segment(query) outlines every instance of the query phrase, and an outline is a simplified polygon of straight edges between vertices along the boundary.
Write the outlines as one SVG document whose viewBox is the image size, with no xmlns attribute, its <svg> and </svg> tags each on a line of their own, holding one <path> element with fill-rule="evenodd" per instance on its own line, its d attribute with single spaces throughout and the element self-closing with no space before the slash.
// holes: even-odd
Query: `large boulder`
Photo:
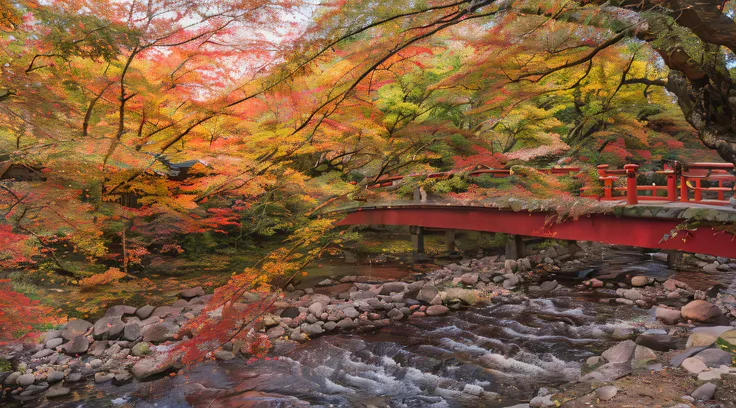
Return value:
<svg viewBox="0 0 736 408">
<path fill-rule="evenodd" d="M 137 310 L 135 307 L 124 305 L 117 305 L 108 309 L 105 314 L 105 317 L 119 316 L 128 315 L 134 315 Z"/>
<path fill-rule="evenodd" d="M 146 305 L 136 310 L 135 314 L 139 319 L 144 320 L 150 317 L 153 312 L 155 309 L 155 307 L 150 305 Z"/>
<path fill-rule="evenodd" d="M 438 289 L 433 285 L 428 283 L 423 286 L 417 295 L 417 300 L 427 303 L 431 303 L 439 293 Z"/>
<path fill-rule="evenodd" d="M 663 307 L 657 307 L 655 313 L 656 319 L 661 321 L 666 324 L 673 325 L 677 323 L 681 320 L 682 316 L 680 311 L 676 309 L 672 309 Z"/>
<path fill-rule="evenodd" d="M 119 316 L 114 316 L 112 317 L 104 317 L 98 320 L 94 325 L 93 334 L 94 338 L 99 340 L 114 339 L 120 336 L 125 327 L 125 323 L 121 320 Z"/>
<path fill-rule="evenodd" d="M 726 351 L 716 348 L 711 348 L 704 350 L 694 356 L 694 358 L 698 359 L 704 362 L 706 366 L 713 368 L 714 367 L 719 367 L 722 365 L 730 365 L 733 363 L 732 358 L 733 358 L 732 354 Z"/>
<path fill-rule="evenodd" d="M 176 333 L 178 329 L 176 325 L 166 322 L 162 322 L 150 326 L 143 334 L 143 341 L 154 343 L 164 342 L 168 340 L 173 340 Z"/>
<path fill-rule="evenodd" d="M 626 340 L 608 349 L 602 353 L 602 357 L 606 359 L 610 364 L 617 364 L 629 362 L 631 359 L 637 346 L 635 342 L 630 340 Z"/>
<path fill-rule="evenodd" d="M 159 374 L 163 373 L 175 367 L 175 359 L 165 354 L 161 354 L 153 357 L 142 359 L 132 366 L 131 371 L 134 376 L 138 379 L 144 379 Z"/>
<path fill-rule="evenodd" d="M 664 352 L 683 348 L 685 344 L 686 340 L 681 338 L 670 336 L 666 334 L 644 334 L 637 336 L 635 342 L 639 345 L 645 346 L 654 350 Z"/>
<path fill-rule="evenodd" d="M 205 294 L 203 288 L 200 286 L 199 286 L 181 291 L 179 295 L 180 297 L 188 300 L 199 296 L 204 296 Z"/>
<path fill-rule="evenodd" d="M 406 289 L 406 284 L 403 282 L 385 282 L 381 287 L 380 295 L 389 295 L 392 293 L 403 293 Z"/>
<path fill-rule="evenodd" d="M 61 334 L 62 337 L 67 340 L 71 340 L 76 337 L 83 335 L 94 325 L 86 320 L 75 319 L 68 322 L 65 328 Z"/>
<path fill-rule="evenodd" d="M 713 345 L 716 341 L 717 337 L 711 334 L 707 333 L 692 333 L 688 338 L 686 345 L 686 348 L 697 347 L 709 346 Z"/>
<path fill-rule="evenodd" d="M 634 356 L 632 360 L 632 367 L 635 369 L 644 368 L 657 360 L 657 356 L 652 349 L 642 346 L 637 345 L 634 352 Z"/>
<path fill-rule="evenodd" d="M 140 336 L 142 331 L 141 326 L 136 323 L 130 323 L 125 326 L 123 332 L 123 338 L 129 341 L 133 341 L 137 340 Z"/>
<path fill-rule="evenodd" d="M 722 313 L 719 307 L 705 300 L 695 300 L 682 307 L 681 312 L 684 319 L 700 322 L 706 322 L 712 319 L 719 317 Z"/>
<path fill-rule="evenodd" d="M 64 346 L 64 350 L 66 354 L 71 355 L 76 355 L 85 353 L 89 347 L 89 340 L 84 336 L 78 336 L 73 338 Z"/>
</svg>

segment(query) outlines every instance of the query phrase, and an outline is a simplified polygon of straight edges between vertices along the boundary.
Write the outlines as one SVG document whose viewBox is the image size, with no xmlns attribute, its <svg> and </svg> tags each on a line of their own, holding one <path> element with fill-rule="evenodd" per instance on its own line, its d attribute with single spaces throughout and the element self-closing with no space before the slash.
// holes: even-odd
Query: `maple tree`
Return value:
<svg viewBox="0 0 736 408">
<path fill-rule="evenodd" d="M 222 322 L 197 321 L 187 329 L 215 342 L 237 337 L 250 344 L 260 343 L 248 333 L 262 309 L 238 310 L 234 306 L 245 291 L 254 290 L 270 302 L 276 288 L 317 255 L 331 236 L 331 223 L 319 214 L 348 200 L 385 199 L 409 196 L 417 185 L 462 199 L 490 197 L 511 193 L 532 197 L 567 189 L 560 181 L 513 166 L 530 180 L 426 180 L 421 176 L 437 171 L 539 164 L 648 163 L 652 168 L 665 159 L 713 159 L 703 144 L 734 162 L 733 55 L 731 5 L 714 6 L 698 2 L 632 3 L 459 0 L 415 2 L 408 4 L 336 1 L 317 5 L 296 0 L 222 0 L 214 2 L 146 1 L 0 0 L 0 65 L 0 161 L 36 170 L 44 179 L 0 181 L 0 266 L 10 269 L 46 261 L 70 281 L 94 286 L 131 274 L 144 274 L 151 257 L 186 255 L 185 240 L 212 239 L 223 246 L 249 237 L 292 236 L 293 251 L 278 249 L 259 268 L 250 268 L 219 291 L 210 311 L 222 307 Z M 415 174 L 404 188 L 393 191 L 368 191 L 365 187 L 391 174 Z M 203 356 L 188 349 L 193 361 Z M 713 24 L 694 24 L 698 18 Z"/>
</svg>

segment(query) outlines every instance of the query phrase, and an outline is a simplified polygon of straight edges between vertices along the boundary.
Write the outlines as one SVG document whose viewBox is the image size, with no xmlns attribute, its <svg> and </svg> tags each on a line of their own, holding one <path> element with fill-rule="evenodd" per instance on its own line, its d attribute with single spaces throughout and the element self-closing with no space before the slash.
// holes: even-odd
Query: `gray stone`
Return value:
<svg viewBox="0 0 736 408">
<path fill-rule="evenodd" d="M 171 304 L 171 307 L 176 309 L 180 308 L 184 308 L 188 306 L 189 304 L 189 302 L 185 299 L 179 299 L 177 300 Z"/>
<path fill-rule="evenodd" d="M 468 285 L 472 286 L 477 284 L 479 280 L 479 277 L 477 273 L 467 273 L 463 275 L 462 274 L 461 279 L 462 283 Z"/>
<path fill-rule="evenodd" d="M 695 347 L 686 350 L 677 354 L 670 359 L 669 365 L 676 368 L 680 366 L 684 360 L 694 355 L 707 348 L 708 347 Z"/>
<path fill-rule="evenodd" d="M 135 341 L 140 337 L 142 329 L 137 323 L 130 323 L 125 326 L 123 332 L 123 339 L 130 341 Z"/>
<path fill-rule="evenodd" d="M 389 295 L 393 293 L 403 293 L 406 289 L 406 284 L 402 282 L 385 282 L 381 287 L 380 295 Z"/>
<path fill-rule="evenodd" d="M 636 337 L 636 344 L 648 347 L 654 350 L 665 352 L 671 350 L 683 348 L 686 339 L 678 338 L 664 334 L 643 334 Z"/>
<path fill-rule="evenodd" d="M 15 382 L 18 385 L 23 387 L 28 386 L 34 383 L 35 381 L 35 376 L 32 374 L 25 374 L 18 376 Z"/>
<path fill-rule="evenodd" d="M 154 317 L 158 317 L 164 319 L 167 317 L 172 316 L 176 317 L 180 313 L 180 309 L 167 306 L 162 306 L 155 308 L 151 316 Z"/>
<path fill-rule="evenodd" d="M 657 361 L 657 356 L 654 351 L 647 347 L 637 345 L 634 352 L 634 356 L 632 362 L 632 366 L 634 369 L 645 368 L 651 363 Z"/>
<path fill-rule="evenodd" d="M 125 323 L 121 320 L 119 316 L 114 316 L 112 317 L 104 317 L 100 319 L 94 324 L 93 335 L 94 338 L 99 340 L 114 339 L 119 337 L 125 327 Z"/>
<path fill-rule="evenodd" d="M 230 351 L 222 350 L 218 350 L 213 353 L 213 354 L 216 359 L 226 361 L 231 360 L 235 358 L 235 354 Z"/>
<path fill-rule="evenodd" d="M 546 292 L 550 292 L 558 287 L 558 282 L 555 280 L 551 281 L 547 281 L 543 282 L 540 286 L 541 291 Z"/>
<path fill-rule="evenodd" d="M 311 304 L 308 309 L 310 313 L 311 313 L 315 316 L 319 316 L 324 312 L 326 308 L 326 304 L 322 302 L 316 302 L 312 304 Z"/>
<path fill-rule="evenodd" d="M 618 387 L 611 385 L 602 387 L 596 389 L 596 394 L 599 399 L 603 401 L 607 401 L 615 397 L 618 391 Z"/>
<path fill-rule="evenodd" d="M 519 284 L 520 280 L 518 276 L 514 275 L 504 280 L 502 286 L 505 289 L 509 290 L 514 288 Z"/>
<path fill-rule="evenodd" d="M 483 392 L 483 388 L 480 386 L 472 384 L 465 384 L 463 391 L 465 393 L 476 396 L 480 396 Z"/>
<path fill-rule="evenodd" d="M 354 307 L 350 306 L 349 307 L 343 308 L 342 311 L 345 315 L 347 317 L 352 319 L 358 317 L 360 314 Z"/>
<path fill-rule="evenodd" d="M 150 317 L 153 312 L 156 308 L 150 305 L 146 305 L 136 310 L 135 314 L 139 319 L 144 320 Z"/>
<path fill-rule="evenodd" d="M 111 373 L 97 372 L 99 373 L 95 373 L 94 378 L 96 383 L 102 383 L 110 381 L 115 377 L 115 373 Z"/>
<path fill-rule="evenodd" d="M 655 313 L 656 318 L 664 323 L 669 325 L 673 325 L 680 321 L 682 317 L 679 310 L 661 307 L 657 307 Z"/>
<path fill-rule="evenodd" d="M 431 303 L 439 293 L 439 292 L 435 286 L 431 284 L 425 284 L 419 292 L 417 296 L 417 300 L 427 303 Z"/>
<path fill-rule="evenodd" d="M 166 353 L 155 357 L 146 358 L 139 361 L 131 367 L 131 373 L 138 379 L 144 379 L 154 375 L 162 373 L 174 367 L 174 361 Z"/>
<path fill-rule="evenodd" d="M 62 337 L 67 340 L 71 340 L 78 336 L 84 335 L 93 325 L 89 322 L 84 320 L 75 319 L 68 322 L 65 328 L 61 334 Z"/>
<path fill-rule="evenodd" d="M 152 325 L 143 333 L 143 340 L 147 342 L 158 343 L 163 342 L 174 339 L 174 336 L 178 328 L 173 324 L 166 322 L 156 324 Z"/>
<path fill-rule="evenodd" d="M 732 355 L 728 352 L 724 350 L 717 348 L 710 348 L 705 350 L 704 350 L 694 356 L 694 358 L 698 359 L 704 362 L 706 366 L 711 367 L 719 367 L 722 365 L 732 365 Z"/>
<path fill-rule="evenodd" d="M 585 375 L 606 364 L 606 360 L 600 356 L 593 356 L 589 357 L 581 367 L 581 375 Z"/>
<path fill-rule="evenodd" d="M 131 382 L 133 378 L 133 377 L 129 372 L 125 371 L 126 372 L 121 372 L 116 374 L 112 380 L 112 384 L 118 386 L 126 384 Z"/>
<path fill-rule="evenodd" d="M 134 315 L 137 310 L 135 307 L 124 305 L 117 305 L 108 309 L 105 314 L 105 317 L 110 317 L 117 316 L 119 317 L 125 315 Z"/>
<path fill-rule="evenodd" d="M 310 336 L 316 335 L 320 334 L 324 332 L 322 326 L 316 323 L 312 324 L 303 323 L 300 327 L 302 333 L 306 334 Z"/>
<path fill-rule="evenodd" d="M 404 315 L 400 310 L 396 309 L 393 309 L 387 313 L 387 316 L 393 320 L 401 320 L 404 316 Z"/>
<path fill-rule="evenodd" d="M 17 381 L 17 378 L 23 374 L 17 371 L 12 373 L 4 380 L 3 384 L 8 385 L 16 385 Z"/>
<path fill-rule="evenodd" d="M 87 352 L 88 355 L 97 356 L 101 356 L 104 352 L 108 346 L 108 341 L 99 340 L 94 342 L 93 342 L 88 349 Z"/>
<path fill-rule="evenodd" d="M 589 383 L 600 382 L 608 382 L 613 381 L 630 373 L 631 371 L 631 366 L 629 362 L 624 363 L 608 363 L 587 374 L 583 375 L 580 379 L 581 382 Z"/>
<path fill-rule="evenodd" d="M 712 345 L 716 342 L 717 338 L 716 336 L 706 333 L 692 333 L 688 338 L 686 345 L 686 348 L 697 347 L 708 347 Z"/>
<path fill-rule="evenodd" d="M 57 371 L 52 369 L 47 373 L 47 377 L 46 381 L 50 383 L 53 383 L 58 382 L 64 379 L 65 376 L 63 371 Z"/>
<path fill-rule="evenodd" d="M 31 358 L 36 359 L 43 358 L 55 353 L 53 350 L 49 349 L 43 349 L 33 354 Z"/>
<path fill-rule="evenodd" d="M 534 398 L 529 402 L 529 406 L 532 407 L 538 407 L 543 408 L 554 407 L 556 406 L 555 402 L 551 400 L 551 395 L 546 395 L 544 396 L 538 396 Z"/>
<path fill-rule="evenodd" d="M 200 296 L 204 296 L 205 294 L 203 289 L 200 285 L 196 287 L 192 288 L 181 291 L 179 295 L 182 298 L 187 299 L 191 299 Z"/>
<path fill-rule="evenodd" d="M 53 349 L 59 346 L 64 343 L 64 339 L 59 337 L 59 338 L 50 339 L 45 343 L 45 347 L 49 349 Z"/>
<path fill-rule="evenodd" d="M 427 316 L 437 316 L 446 314 L 449 312 L 449 308 L 446 307 L 442 305 L 434 305 L 427 307 L 426 312 Z"/>
<path fill-rule="evenodd" d="M 73 338 L 64 346 L 64 350 L 66 354 L 71 355 L 76 355 L 85 353 L 89 347 L 89 341 L 86 337 L 82 336 L 78 336 Z"/>
<path fill-rule="evenodd" d="M 270 339 L 273 339 L 278 338 L 285 335 L 286 333 L 284 328 L 280 326 L 277 326 L 272 328 L 267 331 L 267 334 Z M 327 322 L 330 323 L 334 324 L 334 322 Z M 326 328 L 327 324 L 325 324 Z"/>
<path fill-rule="evenodd" d="M 343 329 L 349 329 L 358 327 L 358 325 L 357 321 L 353 321 L 352 319 L 347 318 L 340 320 L 336 325 L 336 327 Z"/>
<path fill-rule="evenodd" d="M 602 353 L 602 357 L 604 357 L 610 364 L 614 364 L 623 363 L 630 361 L 637 346 L 635 342 L 630 340 L 626 340 L 608 349 Z"/>
<path fill-rule="evenodd" d="M 706 364 L 702 360 L 692 357 L 684 359 L 680 366 L 687 371 L 692 374 L 698 374 L 703 371 L 707 370 Z"/>
<path fill-rule="evenodd" d="M 72 382 L 77 382 L 81 380 L 82 378 L 82 374 L 78 372 L 75 372 L 68 375 L 65 381 L 65 383 Z"/>
<path fill-rule="evenodd" d="M 69 394 L 70 393 L 70 389 L 59 385 L 59 386 L 52 387 L 48 389 L 45 395 L 48 398 L 52 398 L 64 396 Z"/>
<path fill-rule="evenodd" d="M 691 396 L 697 400 L 704 401 L 711 400 L 716 390 L 716 385 L 712 383 L 705 383 L 692 392 Z"/>
</svg>

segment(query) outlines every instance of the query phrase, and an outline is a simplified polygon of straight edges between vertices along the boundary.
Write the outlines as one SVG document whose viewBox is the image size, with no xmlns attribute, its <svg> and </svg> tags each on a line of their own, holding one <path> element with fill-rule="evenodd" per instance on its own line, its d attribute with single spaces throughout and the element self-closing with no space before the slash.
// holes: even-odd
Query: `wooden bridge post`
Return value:
<svg viewBox="0 0 736 408">
<path fill-rule="evenodd" d="M 607 169 L 609 168 L 609 164 L 602 164 L 597 166 L 598 175 L 600 179 L 603 179 L 604 183 L 604 198 L 608 199 L 612 198 L 613 194 L 613 184 L 610 178 L 608 178 Z"/>
<path fill-rule="evenodd" d="M 453 229 L 447 229 L 449 230 L 445 230 L 445 250 L 447 254 L 453 254 L 455 251 L 455 245 L 456 247 L 455 241 L 456 237 L 455 230 Z"/>
<path fill-rule="evenodd" d="M 517 259 L 522 258 L 526 256 L 526 249 L 524 241 L 522 235 L 514 235 L 508 237 L 506 242 L 505 251 L 505 255 L 506 259 Z"/>
<path fill-rule="evenodd" d="M 424 239 L 424 231 L 423 227 L 417 226 L 411 226 L 410 229 L 412 235 L 413 259 L 414 262 L 425 262 L 429 260 L 429 257 L 425 254 Z"/>
<path fill-rule="evenodd" d="M 676 251 L 668 251 L 667 254 L 667 264 L 670 269 L 676 269 L 682 264 L 683 254 L 682 252 Z"/>
<path fill-rule="evenodd" d="M 627 204 L 632 205 L 638 204 L 637 172 L 639 166 L 635 164 L 627 164 L 623 166 L 626 171 L 627 179 Z"/>
</svg>

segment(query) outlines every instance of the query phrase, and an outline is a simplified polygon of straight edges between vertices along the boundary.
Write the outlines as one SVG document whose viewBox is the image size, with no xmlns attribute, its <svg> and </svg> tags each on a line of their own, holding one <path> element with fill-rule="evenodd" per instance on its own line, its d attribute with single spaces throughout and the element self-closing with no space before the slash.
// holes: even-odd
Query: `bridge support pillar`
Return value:
<svg viewBox="0 0 736 408">
<path fill-rule="evenodd" d="M 445 230 L 445 251 L 449 254 L 453 254 L 455 251 L 455 245 L 456 234 L 455 230 L 451 229 L 447 229 L 449 230 Z"/>
<path fill-rule="evenodd" d="M 505 255 L 506 259 L 517 259 L 522 258 L 526 256 L 526 246 L 523 239 L 523 235 L 514 235 L 508 237 L 506 242 L 505 251 Z"/>
<path fill-rule="evenodd" d="M 670 251 L 668 252 L 667 253 L 667 264 L 670 269 L 676 269 L 682 264 L 683 254 L 682 252 L 676 251 Z"/>
<path fill-rule="evenodd" d="M 413 258 L 413 262 L 426 262 L 430 260 L 428 256 L 426 255 L 424 245 L 424 231 L 423 227 L 417 226 L 411 226 L 410 229 L 412 236 Z"/>
</svg>

